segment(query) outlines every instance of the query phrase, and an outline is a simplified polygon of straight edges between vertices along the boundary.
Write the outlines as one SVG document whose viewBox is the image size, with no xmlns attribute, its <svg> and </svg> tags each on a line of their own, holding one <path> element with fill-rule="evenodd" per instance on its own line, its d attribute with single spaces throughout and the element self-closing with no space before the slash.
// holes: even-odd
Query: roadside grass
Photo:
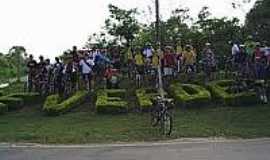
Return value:
<svg viewBox="0 0 270 160">
<path fill-rule="evenodd" d="M 48 117 L 43 114 L 39 106 L 29 106 L 17 112 L 11 112 L 0 116 L 0 142 L 25 142 L 49 144 L 75 144 L 98 143 L 130 142 L 145 141 L 152 141 L 172 139 L 186 137 L 216 137 L 239 138 L 249 138 L 270 137 L 270 107 L 266 106 L 240 107 L 210 107 L 198 109 L 188 109 L 184 110 L 176 109 L 173 111 L 174 119 L 174 129 L 171 137 L 167 137 L 161 136 L 158 129 L 150 126 L 150 117 L 148 113 L 132 113 L 120 115 L 101 115 L 91 112 L 91 105 L 86 103 L 79 108 L 67 114 L 56 117 Z"/>
</svg>

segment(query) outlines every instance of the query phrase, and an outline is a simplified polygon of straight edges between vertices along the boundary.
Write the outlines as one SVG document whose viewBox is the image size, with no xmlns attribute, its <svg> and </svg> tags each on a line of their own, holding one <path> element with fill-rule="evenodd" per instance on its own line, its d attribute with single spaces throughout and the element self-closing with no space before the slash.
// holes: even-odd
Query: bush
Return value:
<svg viewBox="0 0 270 160">
<path fill-rule="evenodd" d="M 230 93 L 227 91 L 234 82 L 233 80 L 222 80 L 220 81 L 215 81 L 208 84 L 210 85 L 207 86 L 210 91 L 215 99 L 219 102 L 221 102 L 225 105 L 236 105 L 249 104 L 253 104 L 258 102 L 257 98 L 256 97 L 256 93 L 254 92 L 242 92 L 237 94 L 233 93 Z"/>
<path fill-rule="evenodd" d="M 77 91 L 73 96 L 66 100 L 60 103 L 61 99 L 59 95 L 53 95 L 48 97 L 45 102 L 43 107 L 43 111 L 44 111 L 49 115 L 57 115 L 62 114 L 68 111 L 82 103 L 85 99 L 87 95 L 87 92 L 85 91 Z"/>
<path fill-rule="evenodd" d="M 39 93 L 11 93 L 13 94 L 9 94 L 8 97 L 12 97 L 24 99 L 23 100 L 25 104 L 30 104 L 37 103 L 41 101 L 41 98 Z"/>
<path fill-rule="evenodd" d="M 170 91 L 172 94 L 172 95 L 176 101 L 178 103 L 183 106 L 200 106 L 209 103 L 211 99 L 211 95 L 209 91 L 202 87 L 197 85 L 189 84 L 172 84 L 170 87 Z"/>
<path fill-rule="evenodd" d="M 144 89 L 139 89 L 137 90 L 136 91 L 136 95 L 138 102 L 139 105 L 142 111 L 149 111 L 153 105 L 153 104 L 151 100 L 151 96 L 152 95 L 146 94 L 146 90 Z"/>
<path fill-rule="evenodd" d="M 8 106 L 6 104 L 0 103 L 0 114 L 2 114 L 8 111 Z"/>
<path fill-rule="evenodd" d="M 23 105 L 23 99 L 19 98 L 10 97 L 4 96 L 6 97 L 0 97 L 0 103 L 2 103 L 6 105 L 7 105 L 8 109 L 8 111 L 10 111 L 18 109 L 22 107 Z"/>
<path fill-rule="evenodd" d="M 111 114 L 116 113 L 126 113 L 128 110 L 128 103 L 122 100 L 122 97 L 125 97 L 126 90 L 99 90 L 97 93 L 96 109 L 98 113 L 107 113 Z"/>
</svg>

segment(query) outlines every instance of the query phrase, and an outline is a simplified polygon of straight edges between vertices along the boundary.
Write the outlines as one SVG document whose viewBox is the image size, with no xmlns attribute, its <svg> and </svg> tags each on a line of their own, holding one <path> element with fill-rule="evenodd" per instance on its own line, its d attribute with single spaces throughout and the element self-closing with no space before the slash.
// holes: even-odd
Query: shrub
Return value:
<svg viewBox="0 0 270 160">
<path fill-rule="evenodd" d="M 55 95 L 49 96 L 45 102 L 43 107 L 43 111 L 44 111 L 49 115 L 57 115 L 62 114 L 68 111 L 82 103 L 85 99 L 87 95 L 87 92 L 85 91 L 78 91 L 71 97 L 64 101 L 60 103 L 61 100 L 59 95 Z"/>
<path fill-rule="evenodd" d="M 7 105 L 8 109 L 8 111 L 15 110 L 21 108 L 23 105 L 23 99 L 19 98 L 10 97 L 4 96 L 6 97 L 0 97 L 0 103 L 4 103 L 3 104 Z"/>
<path fill-rule="evenodd" d="M 211 95 L 209 91 L 202 87 L 197 85 L 189 84 L 172 84 L 170 87 L 170 91 L 172 94 L 172 95 L 177 102 L 178 103 L 183 106 L 199 106 L 203 105 L 207 103 L 211 100 Z"/>
<path fill-rule="evenodd" d="M 215 81 L 208 84 L 210 85 L 207 86 L 210 91 L 215 99 L 220 102 L 221 102 L 225 105 L 234 105 L 249 104 L 253 104 L 258 102 L 257 98 L 256 97 L 256 93 L 251 91 L 249 92 L 243 92 L 235 94 L 236 93 L 231 93 L 227 91 L 234 82 L 233 80 L 223 80 L 219 81 Z"/>
<path fill-rule="evenodd" d="M 151 100 L 151 95 L 147 94 L 146 95 L 146 90 L 144 89 L 139 89 L 137 90 L 136 91 L 136 96 L 138 101 L 139 107 L 140 105 L 141 110 L 145 111 L 149 111 L 153 105 L 152 101 Z"/>
<path fill-rule="evenodd" d="M 8 111 L 8 106 L 6 104 L 0 103 L 0 114 L 2 114 Z"/>
<path fill-rule="evenodd" d="M 12 97 L 24 99 L 23 100 L 25 104 L 30 104 L 37 103 L 41 101 L 41 98 L 39 93 L 25 93 L 21 92 L 23 93 L 13 93 L 8 95 L 8 97 Z"/>
<path fill-rule="evenodd" d="M 97 93 L 96 109 L 98 113 L 107 113 L 111 114 L 116 113 L 126 113 L 128 110 L 128 103 L 122 100 L 122 97 L 125 97 L 126 90 L 99 90 Z"/>
</svg>

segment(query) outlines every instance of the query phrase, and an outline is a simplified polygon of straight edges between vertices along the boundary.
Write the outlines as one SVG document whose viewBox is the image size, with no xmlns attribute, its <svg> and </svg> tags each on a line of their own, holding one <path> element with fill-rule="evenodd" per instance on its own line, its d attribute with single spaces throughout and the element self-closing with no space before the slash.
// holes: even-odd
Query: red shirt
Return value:
<svg viewBox="0 0 270 160">
<path fill-rule="evenodd" d="M 173 54 L 167 53 L 169 54 L 165 54 L 163 60 L 164 58 L 164 66 L 167 67 L 171 67 L 175 65 L 175 56 Z"/>
<path fill-rule="evenodd" d="M 117 71 L 119 70 L 110 68 L 105 71 L 105 76 L 104 74 L 105 78 L 109 79 L 113 78 L 111 77 L 115 75 L 119 72 Z"/>
</svg>

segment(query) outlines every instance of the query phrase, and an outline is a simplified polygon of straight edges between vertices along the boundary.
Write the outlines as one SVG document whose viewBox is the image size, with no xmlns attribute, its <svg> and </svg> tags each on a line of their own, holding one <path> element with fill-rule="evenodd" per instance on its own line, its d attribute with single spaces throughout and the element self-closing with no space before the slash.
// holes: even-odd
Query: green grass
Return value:
<svg viewBox="0 0 270 160">
<path fill-rule="evenodd" d="M 149 114 L 145 113 L 134 113 L 119 115 L 98 115 L 91 112 L 90 104 L 86 104 L 66 115 L 58 117 L 48 117 L 43 114 L 38 106 L 27 107 L 19 112 L 11 112 L 0 116 L 0 142 L 29 142 L 51 144 L 60 143 L 65 144 L 106 143 L 121 142 L 152 141 L 170 139 L 185 137 L 225 137 L 234 138 L 236 137 L 247 138 L 270 137 L 270 107 L 264 106 L 245 107 L 229 108 L 230 107 L 196 109 L 186 110 L 185 111 L 177 109 L 174 113 L 174 129 L 171 137 L 164 137 L 159 134 L 159 130 L 150 126 L 149 119 Z"/>
</svg>

